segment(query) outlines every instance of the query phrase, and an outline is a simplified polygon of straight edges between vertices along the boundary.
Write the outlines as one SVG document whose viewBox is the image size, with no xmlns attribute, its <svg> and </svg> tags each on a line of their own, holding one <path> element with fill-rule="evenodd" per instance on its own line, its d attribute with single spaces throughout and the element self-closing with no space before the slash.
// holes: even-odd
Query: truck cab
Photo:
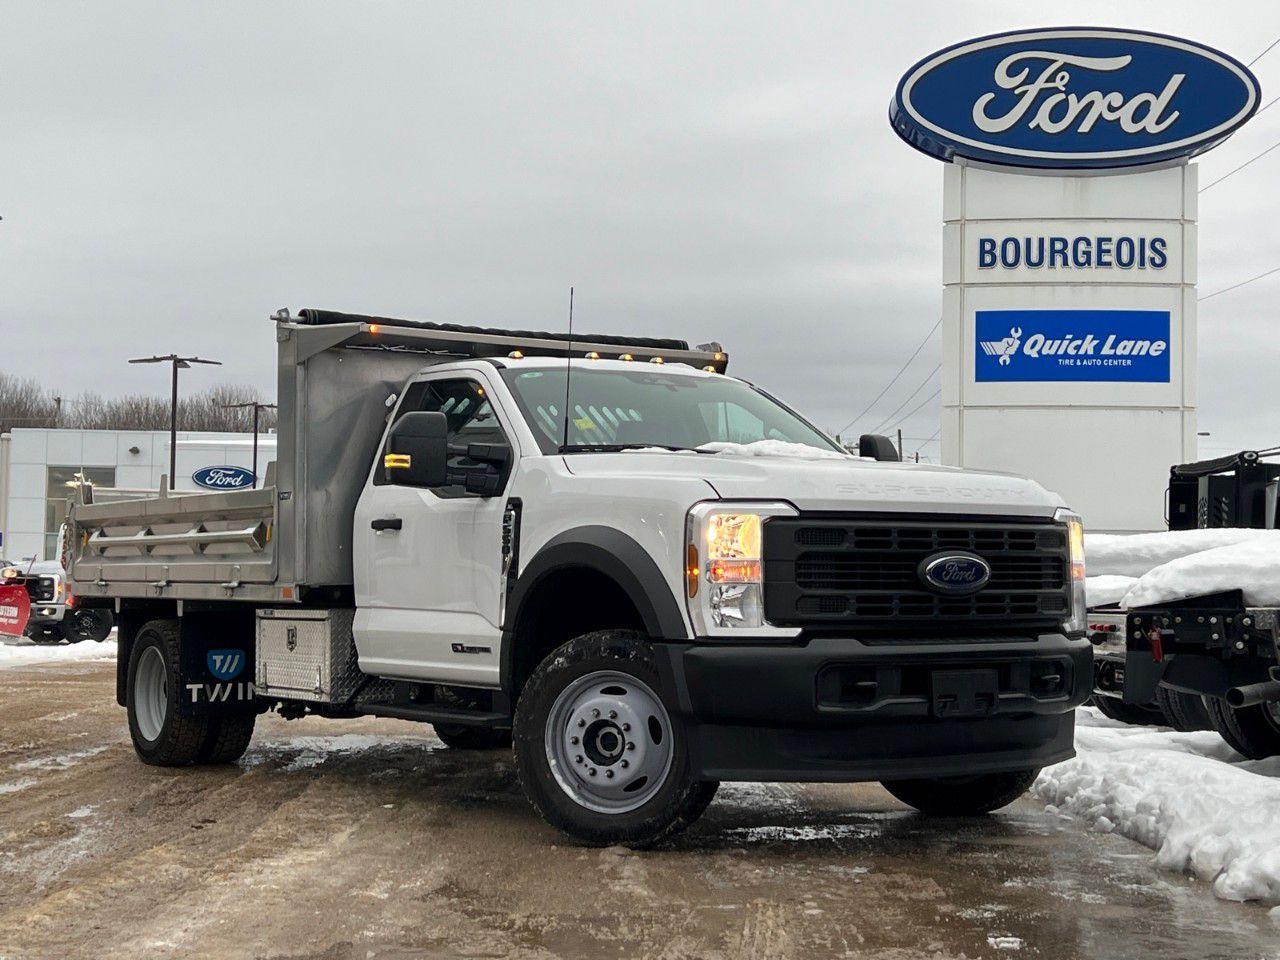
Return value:
<svg viewBox="0 0 1280 960">
<path fill-rule="evenodd" d="M 116 605 L 121 639 L 120 701 L 130 709 L 135 748 L 151 762 L 198 762 L 244 750 L 256 713 L 395 716 L 432 722 L 446 744 L 474 748 L 512 743 L 522 787 L 547 821 L 584 843 L 654 844 L 694 821 L 723 780 L 881 781 L 898 797 L 926 812 L 977 814 L 1002 806 L 1023 793 L 1041 767 L 1072 756 L 1074 710 L 1091 692 L 1090 643 L 1085 639 L 1081 524 L 1059 499 L 1028 479 L 853 457 L 796 412 L 755 385 L 729 376 L 719 345 L 585 336 L 576 339 L 304 312 L 303 323 L 277 316 L 281 357 L 281 455 L 264 490 L 73 508 L 76 592 Z M 250 695 L 200 696 L 217 664 L 238 653 L 254 677 Z M 419 364 L 392 382 L 387 373 L 417 357 Z M 165 725 L 189 726 L 180 745 Z"/>
</svg>

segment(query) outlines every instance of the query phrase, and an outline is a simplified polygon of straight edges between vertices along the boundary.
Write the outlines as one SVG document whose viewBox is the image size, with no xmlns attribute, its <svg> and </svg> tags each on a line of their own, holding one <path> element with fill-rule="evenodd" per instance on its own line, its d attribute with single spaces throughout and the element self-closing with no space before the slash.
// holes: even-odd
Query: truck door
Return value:
<svg viewBox="0 0 1280 960">
<path fill-rule="evenodd" d="M 467 492 L 461 484 L 427 488 L 405 486 L 383 480 L 380 449 L 377 463 L 358 503 L 354 521 L 356 612 L 354 631 L 362 671 L 378 675 L 497 687 L 499 683 L 501 528 L 507 495 L 483 496 Z M 503 477 L 503 487 L 509 484 L 515 460 L 511 429 L 490 401 L 491 387 L 479 374 L 451 374 L 410 384 L 395 416 L 415 410 L 446 413 L 450 447 L 476 442 L 506 444 L 513 452 Z M 451 470 L 471 465 L 464 456 L 450 457 Z"/>
</svg>

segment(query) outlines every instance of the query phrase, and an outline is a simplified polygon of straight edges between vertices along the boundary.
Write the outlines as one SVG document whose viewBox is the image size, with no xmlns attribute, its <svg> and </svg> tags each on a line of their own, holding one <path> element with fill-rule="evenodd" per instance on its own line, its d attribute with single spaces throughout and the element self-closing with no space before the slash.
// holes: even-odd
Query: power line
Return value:
<svg viewBox="0 0 1280 960">
<path fill-rule="evenodd" d="M 935 433 L 916 448 L 915 453 L 919 454 L 922 449 L 930 443 L 937 439 L 941 431 L 941 426 L 934 432 Z"/>
<path fill-rule="evenodd" d="M 1212 182 L 1198 191 L 1201 194 L 1221 182 L 1243 169 L 1280 146 L 1280 140 L 1257 155 Z"/>
<path fill-rule="evenodd" d="M 1258 275 L 1235 284 L 1198 298 L 1200 302 L 1239 288 L 1278 272 L 1280 272 L 1280 266 L 1278 266 Z"/>
<path fill-rule="evenodd" d="M 1254 115 L 1255 117 L 1259 116 L 1278 101 L 1280 101 L 1280 96 L 1277 96 L 1261 107 L 1259 109 Z"/>
<path fill-rule="evenodd" d="M 1280 37 L 1279 37 L 1271 43 L 1271 44 L 1246 65 L 1250 68 L 1269 52 L 1278 44 L 1280 44 Z"/>
<path fill-rule="evenodd" d="M 913 353 L 884 388 L 868 406 L 841 429 L 837 433 L 842 434 L 866 415 L 897 381 L 929 341 L 942 322 L 942 318 L 940 317 L 929 331 Z"/>
<path fill-rule="evenodd" d="M 940 396 L 941 392 L 941 387 L 933 394 L 927 398 L 911 411 L 902 418 L 898 423 L 903 423 L 907 421 L 929 403 Z"/>
<path fill-rule="evenodd" d="M 943 368 L 941 363 L 924 375 L 920 383 L 908 396 L 905 400 L 898 404 L 896 409 L 866 433 L 875 434 L 894 419 L 901 412 L 902 408 L 915 399 L 915 395 L 925 388 L 933 379 L 933 375 Z"/>
</svg>

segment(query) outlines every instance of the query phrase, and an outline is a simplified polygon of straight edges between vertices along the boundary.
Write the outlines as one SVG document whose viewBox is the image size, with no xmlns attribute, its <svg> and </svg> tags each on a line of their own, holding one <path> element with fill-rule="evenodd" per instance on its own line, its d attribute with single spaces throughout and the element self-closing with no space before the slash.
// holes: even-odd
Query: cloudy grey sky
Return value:
<svg viewBox="0 0 1280 960">
<path fill-rule="evenodd" d="M 723 340 L 736 371 L 769 387 L 836 430 L 878 393 L 941 312 L 941 164 L 902 145 L 885 120 L 897 77 L 920 56 L 963 38 L 1011 28 L 1078 23 L 1138 27 L 1192 37 L 1249 61 L 1280 35 L 1280 9 L 1272 3 L 1126 2 L 1057 4 L 1048 15 L 1023 2 L 698 4 L 424 3 L 63 3 L 0 1 L 0 370 L 37 377 L 64 392 L 165 391 L 163 371 L 125 365 L 137 353 L 191 351 L 225 361 L 224 370 L 189 374 L 192 388 L 222 379 L 274 391 L 274 347 L 266 317 L 277 305 L 312 306 L 475 324 L 563 328 L 568 285 L 577 285 L 578 329 Z M 1202 305 L 1199 402 L 1209 449 L 1280 443 L 1274 398 L 1280 274 Z M 1280 150 L 1201 197 L 1200 290 L 1203 295 L 1280 264 Z M 1264 114 L 1200 162 L 1204 184 L 1280 139 L 1280 110 Z M 859 428 L 871 428 L 925 378 L 941 355 L 936 338 Z M 1257 64 L 1266 100 L 1280 92 L 1280 46 Z M 936 401 L 904 425 L 908 437 L 927 438 L 937 427 Z"/>
</svg>

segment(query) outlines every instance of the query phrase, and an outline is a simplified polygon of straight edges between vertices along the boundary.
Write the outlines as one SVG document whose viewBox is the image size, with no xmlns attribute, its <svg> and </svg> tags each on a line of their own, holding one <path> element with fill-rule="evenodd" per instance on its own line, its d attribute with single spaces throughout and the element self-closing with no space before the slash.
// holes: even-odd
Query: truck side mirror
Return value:
<svg viewBox="0 0 1280 960">
<path fill-rule="evenodd" d="M 383 475 L 386 482 L 401 485 L 425 487 L 443 486 L 447 483 L 448 427 L 446 414 L 438 412 L 415 411 L 404 414 L 392 427 L 386 442 L 383 458 Z"/>
<path fill-rule="evenodd" d="M 901 460 L 900 454 L 892 441 L 887 436 L 871 434 L 863 434 L 859 440 L 859 456 L 870 457 L 878 461 L 890 461 L 897 462 Z"/>
</svg>

